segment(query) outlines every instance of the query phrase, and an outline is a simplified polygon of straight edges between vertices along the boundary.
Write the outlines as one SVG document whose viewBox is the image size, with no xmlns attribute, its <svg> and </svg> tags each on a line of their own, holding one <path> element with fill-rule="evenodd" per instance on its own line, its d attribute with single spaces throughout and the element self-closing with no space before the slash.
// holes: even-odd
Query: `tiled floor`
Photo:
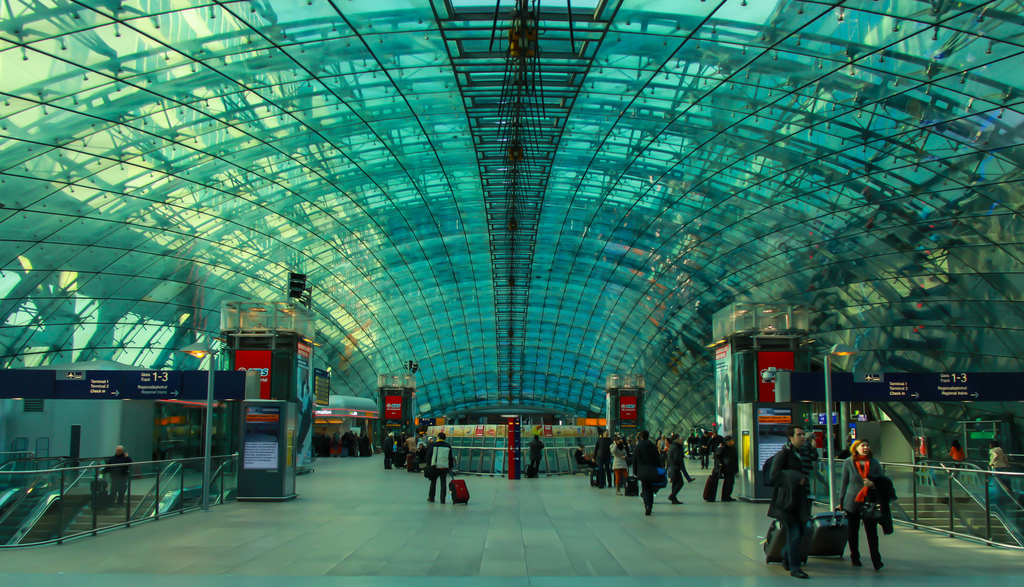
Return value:
<svg viewBox="0 0 1024 587">
<path fill-rule="evenodd" d="M 416 586 L 479 586 L 483 576 L 487 584 L 519 586 L 678 585 L 680 577 L 700 578 L 700 585 L 792 585 L 794 581 L 779 565 L 764 565 L 761 540 L 768 523 L 766 506 L 741 502 L 705 504 L 698 495 L 703 479 L 683 490 L 684 505 L 672 506 L 660 494 L 652 517 L 644 517 L 639 498 L 616 497 L 613 490 L 593 490 L 584 476 L 543 478 L 511 482 L 501 478 L 465 477 L 472 493 L 469 506 L 425 502 L 428 482 L 419 475 L 383 470 L 378 459 L 320 459 L 313 474 L 298 478 L 300 498 L 284 503 L 244 502 L 218 507 L 208 514 L 197 512 L 54 546 L 0 551 L 0 586 L 157 586 L 174 585 L 258 587 L 281 584 L 283 575 L 294 586 L 361 585 L 409 586 L 413 576 Z M 850 567 L 848 560 L 813 559 L 807 569 L 813 579 L 847 586 L 885 581 L 933 587 L 1024 585 L 1024 553 L 982 546 L 900 527 L 894 535 L 882 537 L 884 571 Z"/>
</svg>

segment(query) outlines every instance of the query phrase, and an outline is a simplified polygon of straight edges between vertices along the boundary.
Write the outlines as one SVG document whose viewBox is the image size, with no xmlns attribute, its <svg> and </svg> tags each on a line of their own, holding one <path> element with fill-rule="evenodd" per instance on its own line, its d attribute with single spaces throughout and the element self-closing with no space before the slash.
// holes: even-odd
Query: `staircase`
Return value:
<svg viewBox="0 0 1024 587">
<path fill-rule="evenodd" d="M 953 531 L 986 540 L 985 509 L 968 496 L 953 498 Z M 949 497 L 919 496 L 917 500 L 917 523 L 940 530 L 949 530 Z M 991 540 L 1003 544 L 1018 544 L 1017 540 L 1005 527 L 995 514 L 990 514 Z M 898 502 L 912 522 L 913 498 L 901 498 Z"/>
</svg>

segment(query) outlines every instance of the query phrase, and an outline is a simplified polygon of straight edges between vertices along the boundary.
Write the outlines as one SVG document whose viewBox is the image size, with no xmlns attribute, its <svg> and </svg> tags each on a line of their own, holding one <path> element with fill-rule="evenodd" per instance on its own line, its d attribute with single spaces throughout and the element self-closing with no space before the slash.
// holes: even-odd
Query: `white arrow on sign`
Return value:
<svg viewBox="0 0 1024 587">
<path fill-rule="evenodd" d="M 176 396 L 179 395 L 179 394 L 177 390 L 173 390 L 170 394 Z"/>
<path fill-rule="evenodd" d="M 114 390 L 111 395 L 116 396 L 114 397 L 119 396 L 119 392 L 118 390 Z"/>
<path fill-rule="evenodd" d="M 911 396 L 911 397 L 915 398 L 915 399 L 920 397 L 920 395 L 918 392 L 914 392 Z"/>
<path fill-rule="evenodd" d="M 979 397 L 979 393 L 977 392 L 975 392 L 969 395 L 974 398 L 978 398 Z"/>
</svg>

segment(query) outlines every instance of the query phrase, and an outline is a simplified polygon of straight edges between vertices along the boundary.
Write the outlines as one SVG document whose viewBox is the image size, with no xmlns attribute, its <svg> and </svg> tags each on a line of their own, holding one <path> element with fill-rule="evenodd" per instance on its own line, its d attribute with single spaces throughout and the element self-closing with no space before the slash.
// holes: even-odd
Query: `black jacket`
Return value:
<svg viewBox="0 0 1024 587">
<path fill-rule="evenodd" d="M 108 466 L 104 468 L 104 471 L 121 477 L 127 477 L 130 473 L 130 468 L 128 465 L 133 462 L 132 458 L 126 454 L 120 455 L 121 456 L 115 454 L 107 460 L 107 464 Z"/>
<path fill-rule="evenodd" d="M 529 461 L 538 461 L 542 460 L 544 446 L 543 442 L 538 439 L 540 438 L 536 438 L 529 443 Z"/>
<path fill-rule="evenodd" d="M 595 444 L 595 457 L 601 459 L 611 461 L 611 447 L 613 442 L 611 438 L 600 437 Z"/>
<path fill-rule="evenodd" d="M 884 535 L 891 535 L 894 531 L 894 527 L 891 509 L 891 502 L 897 499 L 893 483 L 891 479 L 883 475 L 874 480 L 876 494 L 882 509 L 882 517 L 878 524 L 882 527 Z"/>
<path fill-rule="evenodd" d="M 659 477 L 657 470 L 660 464 L 660 458 L 656 446 L 649 440 L 642 440 L 638 443 L 636 451 L 634 472 L 636 477 L 642 481 L 656 481 Z"/>
<path fill-rule="evenodd" d="M 721 475 L 736 475 L 739 471 L 738 453 L 735 446 L 730 446 L 726 443 L 722 443 L 719 447 L 716 455 L 716 460 L 721 466 Z"/>
<path fill-rule="evenodd" d="M 811 509 L 811 501 L 809 497 L 809 477 L 804 474 L 802 462 L 788 444 L 774 456 L 770 476 L 774 484 L 774 489 L 767 515 L 784 522 L 805 522 L 810 519 Z"/>
<path fill-rule="evenodd" d="M 681 444 L 674 442 L 670 444 L 668 451 L 667 464 L 666 470 L 670 474 L 681 471 L 685 466 L 685 460 L 684 449 Z"/>
</svg>

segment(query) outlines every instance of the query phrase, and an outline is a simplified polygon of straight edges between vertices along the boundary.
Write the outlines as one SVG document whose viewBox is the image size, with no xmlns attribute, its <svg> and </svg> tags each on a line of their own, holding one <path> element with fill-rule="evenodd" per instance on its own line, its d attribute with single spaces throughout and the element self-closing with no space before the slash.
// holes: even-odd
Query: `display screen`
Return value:
<svg viewBox="0 0 1024 587">
<path fill-rule="evenodd" d="M 620 396 L 619 415 L 620 420 L 635 421 L 637 418 L 637 397 L 633 396 Z"/>
<path fill-rule="evenodd" d="M 385 397 L 385 418 L 389 420 L 400 420 L 402 417 L 402 397 L 400 396 L 389 395 Z"/>
<path fill-rule="evenodd" d="M 243 469 L 278 469 L 279 440 L 281 421 L 281 408 L 276 406 L 247 406 L 245 412 L 244 437 L 244 454 Z"/>
</svg>

